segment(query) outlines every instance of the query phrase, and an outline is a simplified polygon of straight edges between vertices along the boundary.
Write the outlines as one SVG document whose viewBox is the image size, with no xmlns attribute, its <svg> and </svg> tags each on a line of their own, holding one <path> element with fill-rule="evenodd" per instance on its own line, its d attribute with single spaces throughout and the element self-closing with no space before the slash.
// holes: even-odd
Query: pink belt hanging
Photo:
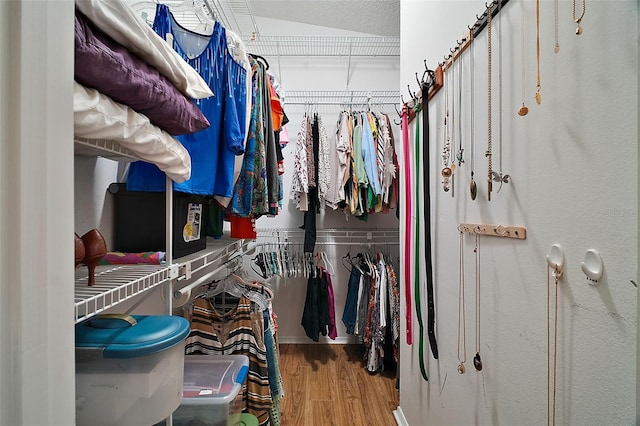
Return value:
<svg viewBox="0 0 640 426">
<path fill-rule="evenodd" d="M 404 108 L 402 115 L 402 129 L 404 170 L 405 190 L 404 195 L 406 199 L 405 208 L 405 236 L 404 259 L 404 269 L 405 299 L 406 307 L 405 311 L 406 325 L 406 340 L 408 345 L 412 345 L 412 332 L 411 277 L 411 261 L 412 253 L 411 246 L 412 236 L 411 232 L 412 214 L 412 199 L 410 147 L 408 124 L 408 109 Z"/>
</svg>

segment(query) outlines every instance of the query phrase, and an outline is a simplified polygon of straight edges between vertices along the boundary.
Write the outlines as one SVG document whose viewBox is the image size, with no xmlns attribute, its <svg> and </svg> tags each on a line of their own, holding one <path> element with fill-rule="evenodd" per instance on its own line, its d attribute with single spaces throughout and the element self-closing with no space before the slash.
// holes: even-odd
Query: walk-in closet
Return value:
<svg viewBox="0 0 640 426">
<path fill-rule="evenodd" d="M 638 208 L 638 55 L 640 6 L 636 0 L 348 1 L 286 0 L 17 0 L 0 3 L 0 175 L 0 425 L 306 425 L 625 425 L 638 423 Z"/>
</svg>

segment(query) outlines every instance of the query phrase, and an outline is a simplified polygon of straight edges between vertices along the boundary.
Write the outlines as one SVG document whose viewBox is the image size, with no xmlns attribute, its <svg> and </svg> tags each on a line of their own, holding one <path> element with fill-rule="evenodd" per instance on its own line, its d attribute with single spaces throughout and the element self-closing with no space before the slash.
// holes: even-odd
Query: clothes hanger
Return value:
<svg viewBox="0 0 640 426">
<path fill-rule="evenodd" d="M 265 66 L 265 70 L 269 70 L 269 63 L 263 56 L 251 53 L 248 53 L 248 55 L 254 58 L 254 59 L 262 61 Z"/>
<path fill-rule="evenodd" d="M 322 251 L 324 252 L 321 252 L 321 257 L 325 266 L 325 268 L 329 274 L 333 276 L 335 274 L 335 270 L 333 266 L 329 261 L 326 252 Z"/>
<path fill-rule="evenodd" d="M 263 310 L 269 308 L 269 299 L 263 294 L 253 291 L 249 291 L 249 286 L 254 287 L 256 286 L 243 280 L 239 276 L 232 274 L 217 284 L 210 290 L 206 291 L 201 297 L 206 298 L 214 297 L 220 294 L 227 294 L 238 298 L 245 296 L 250 300 L 255 303 Z M 273 298 L 273 291 L 258 287 L 269 295 L 269 297 Z"/>
<path fill-rule="evenodd" d="M 158 2 L 153 0 L 143 0 L 130 5 L 130 7 L 145 23 L 149 25 L 153 25 L 153 19 L 155 15 Z"/>
<path fill-rule="evenodd" d="M 236 285 L 240 285 L 251 291 L 259 292 L 264 295 L 267 301 L 272 301 L 274 297 L 273 290 L 267 285 L 265 283 L 248 281 L 239 274 L 235 273 L 230 275 L 227 279 L 233 281 Z"/>
</svg>

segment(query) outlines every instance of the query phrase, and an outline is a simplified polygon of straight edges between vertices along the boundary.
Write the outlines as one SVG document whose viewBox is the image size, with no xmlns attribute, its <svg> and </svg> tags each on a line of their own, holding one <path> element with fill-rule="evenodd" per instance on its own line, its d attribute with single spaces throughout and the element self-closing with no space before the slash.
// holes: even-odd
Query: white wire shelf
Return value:
<svg viewBox="0 0 640 426">
<path fill-rule="evenodd" d="M 366 37 L 342 36 L 324 36 L 320 35 L 306 36 L 302 35 L 292 36 L 261 36 L 254 38 L 246 35 L 242 37 L 250 53 L 266 56 L 274 56 L 285 57 L 289 56 L 302 57 L 400 57 L 400 37 L 394 36 Z"/>
<path fill-rule="evenodd" d="M 301 91 L 293 90 L 284 92 L 284 103 L 285 107 L 289 105 L 326 105 L 361 106 L 388 105 L 401 105 L 400 91 Z"/>
<path fill-rule="evenodd" d="M 138 295 L 145 293 L 154 288 L 171 280 L 180 280 L 192 277 L 195 273 L 205 269 L 215 268 L 225 263 L 236 253 L 240 253 L 248 247 L 248 240 L 220 240 L 208 239 L 207 248 L 196 253 L 176 259 L 172 265 L 101 265 L 96 268 L 95 279 L 95 286 L 88 286 L 88 270 L 86 266 L 80 266 L 75 271 L 75 323 L 83 321 Z"/>
<path fill-rule="evenodd" d="M 75 270 L 75 322 L 77 323 L 93 316 L 166 282 L 171 279 L 171 268 L 167 265 L 105 265 L 96 267 L 94 286 L 88 286 L 88 269 L 84 265 Z"/>
<path fill-rule="evenodd" d="M 362 229 L 334 228 L 316 229 L 316 245 L 344 245 L 381 244 L 394 245 L 399 243 L 399 230 L 395 228 Z M 278 229 L 257 229 L 257 246 L 263 246 L 268 245 L 297 244 L 302 243 L 305 235 L 305 231 L 298 228 L 282 228 Z"/>
<path fill-rule="evenodd" d="M 193 275 L 203 270 L 209 270 L 217 268 L 229 261 L 231 257 L 242 254 L 248 247 L 248 241 L 241 239 L 233 239 L 235 240 L 223 239 L 217 240 L 210 237 L 207 242 L 207 249 L 176 259 L 175 262 L 179 267 L 179 275 L 178 280 L 191 279 Z"/>
<path fill-rule="evenodd" d="M 111 159 L 117 161 L 130 162 L 140 160 L 131 150 L 123 147 L 117 142 L 112 140 L 98 139 L 90 139 L 75 137 L 74 140 L 74 153 L 76 156 L 89 157 L 102 157 Z"/>
</svg>

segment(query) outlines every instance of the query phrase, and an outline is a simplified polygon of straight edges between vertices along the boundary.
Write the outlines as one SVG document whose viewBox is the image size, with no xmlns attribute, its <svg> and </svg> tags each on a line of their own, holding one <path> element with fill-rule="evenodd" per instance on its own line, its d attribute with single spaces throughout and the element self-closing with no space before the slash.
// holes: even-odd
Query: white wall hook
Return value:
<svg viewBox="0 0 640 426">
<path fill-rule="evenodd" d="M 550 253 L 546 256 L 546 260 L 550 268 L 552 268 L 556 277 L 559 278 L 562 274 L 564 269 L 565 259 L 563 250 L 559 244 L 554 244 L 551 248 Z"/>
<path fill-rule="evenodd" d="M 588 283 L 592 285 L 597 285 L 598 281 L 601 277 L 603 272 L 603 264 L 602 259 L 600 255 L 595 249 L 590 249 L 585 252 L 584 262 L 581 262 L 581 267 L 584 273 L 587 277 Z"/>
</svg>

